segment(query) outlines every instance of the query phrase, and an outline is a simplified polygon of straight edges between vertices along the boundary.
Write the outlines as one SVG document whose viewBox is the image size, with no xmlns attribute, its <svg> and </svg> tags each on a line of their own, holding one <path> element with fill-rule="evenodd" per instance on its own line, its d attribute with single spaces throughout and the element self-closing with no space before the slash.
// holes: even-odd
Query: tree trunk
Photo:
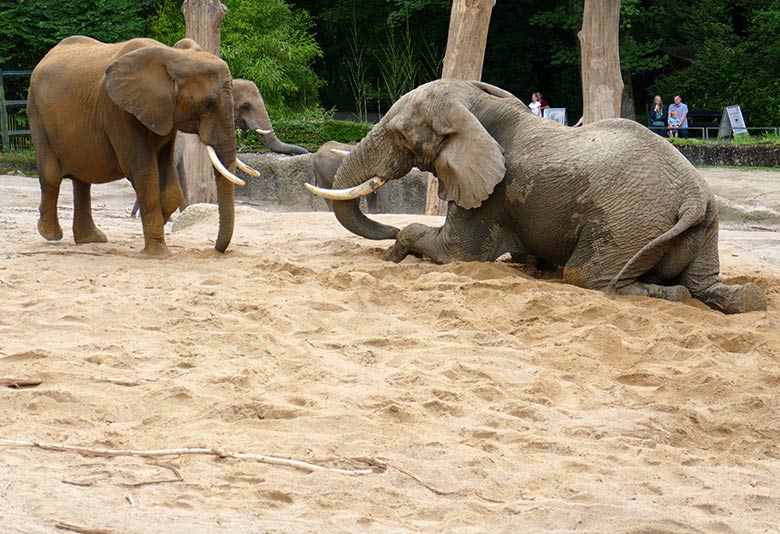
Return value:
<svg viewBox="0 0 780 534">
<path fill-rule="evenodd" d="M 636 121 L 636 114 L 633 88 L 631 74 L 629 70 L 622 71 L 622 76 L 624 87 L 622 98 L 621 111 L 620 117 Z"/>
<path fill-rule="evenodd" d="M 583 123 L 587 124 L 603 119 L 620 117 L 623 89 L 623 82 L 621 74 L 618 43 L 619 37 L 620 0 L 585 0 L 582 29 L 578 35 L 581 47 L 581 71 L 583 91 Z"/>
<path fill-rule="evenodd" d="M 442 78 L 457 78 L 471 80 L 480 80 L 483 64 L 490 19 L 495 0 L 453 0 L 446 52 L 444 57 Z M 426 204 L 426 215 L 444 215 L 446 211 L 446 202 L 438 198 L 438 181 L 435 176 L 429 175 Z"/>
<path fill-rule="evenodd" d="M 209 203 L 215 203 L 217 199 L 216 185 L 212 166 L 204 146 L 196 135 L 189 135 L 178 133 L 185 136 L 183 162 L 184 168 L 183 189 L 186 193 L 185 205 L 204 202 Z M 218 1 L 212 0 L 185 0 L 181 7 L 186 25 L 186 36 L 196 41 L 201 48 L 218 56 L 220 44 L 220 26 L 227 10 L 225 6 Z"/>
</svg>

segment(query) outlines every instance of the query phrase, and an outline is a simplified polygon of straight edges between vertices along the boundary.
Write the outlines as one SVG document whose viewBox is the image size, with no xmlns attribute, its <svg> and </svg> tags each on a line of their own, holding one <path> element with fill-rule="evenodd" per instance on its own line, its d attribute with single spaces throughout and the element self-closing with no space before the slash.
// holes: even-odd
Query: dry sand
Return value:
<svg viewBox="0 0 780 534">
<path fill-rule="evenodd" d="M 768 293 L 769 311 L 728 317 L 706 308 L 643 298 L 608 298 L 600 293 L 534 277 L 518 265 L 465 263 L 437 266 L 411 258 L 396 266 L 380 259 L 385 245 L 347 234 L 329 213 L 266 213 L 239 206 L 236 233 L 228 255 L 213 252 L 217 220 L 211 216 L 166 237 L 174 255 L 164 260 L 144 259 L 139 221 L 128 218 L 133 191 L 123 182 L 92 188 L 96 223 L 110 236 L 108 244 L 74 246 L 69 228 L 72 209 L 69 183 L 64 185 L 60 205 L 65 239 L 49 244 L 36 233 L 38 182 L 18 177 L 0 177 L 0 377 L 39 377 L 41 385 L 22 389 L 0 388 L 0 439 L 27 440 L 116 449 L 203 447 L 286 457 L 341 468 L 375 467 L 369 475 L 310 472 L 239 459 L 189 455 L 155 459 L 93 457 L 21 447 L 0 446 L 0 533 L 54 533 L 57 521 L 122 533 L 521 532 L 751 533 L 780 531 L 780 231 L 776 225 L 726 226 L 721 233 L 722 269 L 726 281 L 754 280 Z M 714 170 L 704 172 L 718 191 L 780 209 L 780 173 L 749 174 Z M 381 216 L 400 225 L 425 217 Z"/>
</svg>

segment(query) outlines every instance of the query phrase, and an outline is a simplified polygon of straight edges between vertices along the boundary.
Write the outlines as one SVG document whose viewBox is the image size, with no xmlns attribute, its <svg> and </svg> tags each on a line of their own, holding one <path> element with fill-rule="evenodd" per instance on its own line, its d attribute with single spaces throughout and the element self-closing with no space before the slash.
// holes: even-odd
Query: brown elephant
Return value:
<svg viewBox="0 0 780 534">
<path fill-rule="evenodd" d="M 91 184 L 101 184 L 127 177 L 135 189 L 141 211 L 146 254 L 155 255 L 167 254 L 163 230 L 164 224 L 180 203 L 182 195 L 174 160 L 174 146 L 177 130 L 196 134 L 206 146 L 214 165 L 220 217 L 216 249 L 224 253 L 232 237 L 234 222 L 234 184 L 244 185 L 235 175 L 236 159 L 232 82 L 227 64 L 215 55 L 202 51 L 194 41 L 184 38 L 172 48 L 150 39 L 136 39 L 114 44 L 106 44 L 87 37 L 76 36 L 65 39 L 49 51 L 32 72 L 28 102 L 31 136 L 36 152 L 42 196 L 40 206 L 39 233 L 48 240 L 60 240 L 62 233 L 57 214 L 57 199 L 62 178 L 71 177 L 74 190 L 73 234 L 76 243 L 105 242 L 108 238 L 95 226 L 91 212 Z"/>
</svg>

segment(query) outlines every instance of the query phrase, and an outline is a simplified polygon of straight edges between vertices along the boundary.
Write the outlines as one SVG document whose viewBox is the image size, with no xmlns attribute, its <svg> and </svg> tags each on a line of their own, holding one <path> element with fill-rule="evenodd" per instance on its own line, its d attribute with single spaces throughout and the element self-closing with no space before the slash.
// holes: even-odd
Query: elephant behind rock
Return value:
<svg viewBox="0 0 780 534">
<path fill-rule="evenodd" d="M 216 249 L 224 253 L 232 237 L 234 221 L 234 183 L 243 184 L 234 174 L 237 162 L 234 124 L 232 79 L 226 63 L 214 55 L 201 50 L 194 41 L 185 38 L 171 48 L 151 39 L 136 39 L 114 44 L 106 44 L 87 37 L 68 37 L 51 49 L 35 68 L 31 76 L 28 109 L 32 139 L 36 152 L 41 188 L 39 231 L 47 240 L 59 240 L 63 236 L 57 214 L 57 199 L 62 178 L 71 177 L 74 190 L 73 236 L 77 243 L 104 242 L 108 239 L 94 224 L 91 211 L 91 186 L 127 177 L 135 189 L 141 212 L 146 254 L 167 254 L 163 226 L 181 201 L 182 195 L 174 160 L 174 144 L 177 131 L 193 133 L 205 144 L 214 164 L 220 217 Z"/>
<path fill-rule="evenodd" d="M 278 139 L 274 131 L 263 99 L 255 83 L 250 80 L 242 79 L 233 79 L 233 114 L 236 127 L 244 131 L 253 131 L 267 148 L 273 152 L 292 155 L 297 155 L 310 153 L 304 148 L 297 145 L 285 143 Z M 178 135 L 174 151 L 176 164 L 183 193 L 183 200 L 179 208 L 183 210 L 186 206 L 187 193 L 186 189 L 187 185 L 183 163 L 184 143 L 184 135 Z M 131 211 L 131 217 L 135 217 L 138 209 L 137 200 Z"/>
<path fill-rule="evenodd" d="M 313 169 L 316 185 L 321 188 L 332 189 L 334 179 L 338 170 L 348 153 L 356 146 L 335 141 L 329 141 L 321 146 L 314 154 L 313 159 Z M 367 208 L 370 213 L 379 213 L 377 194 L 373 193 L 366 196 Z M 328 206 L 332 211 L 332 202 L 327 200 Z"/>
<path fill-rule="evenodd" d="M 714 196 L 700 174 L 671 144 L 635 122 L 622 119 L 605 120 L 574 129 L 537 117 L 515 96 L 487 83 L 442 79 L 421 86 L 402 97 L 350 154 L 337 172 L 333 191 L 321 190 L 317 193 L 333 199 L 336 218 L 350 231 L 370 239 L 396 239 L 385 257 L 398 262 L 411 253 L 437 262 L 491 260 L 513 248 L 563 268 L 564 280 L 577 286 L 621 294 L 658 297 L 683 302 L 694 296 L 714 308 L 731 313 L 766 309 L 766 295 L 756 284 L 724 285 L 719 278 L 718 237 L 718 211 Z M 435 173 L 439 180 L 439 196 L 449 202 L 445 224 L 437 229 L 416 223 L 399 230 L 372 220 L 359 211 L 355 198 L 407 173 L 412 166 Z"/>
</svg>

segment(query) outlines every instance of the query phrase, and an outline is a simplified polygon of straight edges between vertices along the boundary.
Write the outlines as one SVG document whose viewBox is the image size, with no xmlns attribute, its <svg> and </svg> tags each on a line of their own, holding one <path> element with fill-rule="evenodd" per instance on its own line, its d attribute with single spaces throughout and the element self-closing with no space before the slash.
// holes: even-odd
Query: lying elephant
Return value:
<svg viewBox="0 0 780 534">
<path fill-rule="evenodd" d="M 288 144 L 279 140 L 272 128 L 271 122 L 262 97 L 255 83 L 245 79 L 233 79 L 233 115 L 236 126 L 244 131 L 255 131 L 262 142 L 269 150 L 278 153 L 294 155 L 306 154 L 309 152 L 305 148 L 292 144 Z M 175 160 L 181 185 L 185 189 L 186 183 L 182 161 L 184 136 L 179 136 L 174 150 L 175 154 Z M 131 216 L 135 217 L 138 210 L 137 200 L 131 211 Z M 187 191 L 183 190 L 183 198 L 187 198 Z M 181 209 L 187 206 L 182 203 Z"/>
<path fill-rule="evenodd" d="M 307 187 L 334 200 L 334 212 L 341 224 L 354 233 L 372 239 L 397 239 L 385 256 L 396 262 L 413 253 L 441 263 L 456 260 L 492 260 L 502 253 L 521 251 L 563 268 L 563 280 L 578 286 L 626 295 L 643 295 L 684 302 L 692 295 L 716 309 L 731 313 L 766 309 L 766 295 L 756 284 L 724 285 L 719 278 L 718 213 L 713 194 L 701 176 L 671 144 L 635 122 L 619 119 L 601 121 L 576 129 L 537 117 L 515 96 L 489 84 L 456 80 L 439 80 L 423 85 L 402 97 L 350 154 L 336 175 L 333 191 Z M 373 192 L 389 180 L 402 176 L 414 165 L 439 177 L 439 196 L 449 202 L 445 224 L 438 229 L 414 223 L 401 230 L 372 221 L 358 210 L 355 198 Z"/>
<path fill-rule="evenodd" d="M 334 141 L 329 141 L 321 146 L 314 154 L 313 159 L 313 169 L 315 177 L 316 185 L 321 188 L 331 189 L 337 171 L 348 154 L 355 146 Z M 379 213 L 377 194 L 373 193 L 366 196 L 367 207 L 370 213 Z M 332 202 L 328 200 L 328 205 L 332 210 Z"/>
<path fill-rule="evenodd" d="M 163 230 L 164 225 L 181 201 L 182 195 L 173 155 L 177 130 L 196 134 L 206 146 L 214 165 L 220 217 L 216 249 L 223 253 L 231 241 L 234 223 L 234 184 L 245 184 L 233 174 L 237 164 L 233 109 L 233 89 L 228 65 L 216 56 L 201 50 L 194 41 L 184 38 L 172 48 L 150 39 L 136 39 L 114 44 L 105 44 L 87 37 L 67 37 L 48 52 L 32 72 L 27 106 L 32 140 L 36 151 L 42 196 L 40 206 L 39 233 L 48 240 L 60 240 L 63 234 L 57 217 L 57 199 L 63 177 L 72 178 L 74 193 L 73 235 L 76 243 L 105 242 L 108 238 L 95 226 L 91 212 L 91 185 L 128 178 L 135 189 L 141 211 L 146 254 L 167 254 Z"/>
</svg>

